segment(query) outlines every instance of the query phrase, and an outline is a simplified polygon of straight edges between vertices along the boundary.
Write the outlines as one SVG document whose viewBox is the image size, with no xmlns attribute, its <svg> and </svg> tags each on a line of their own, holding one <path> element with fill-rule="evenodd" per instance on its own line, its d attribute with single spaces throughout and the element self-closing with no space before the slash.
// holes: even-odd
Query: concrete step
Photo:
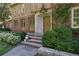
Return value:
<svg viewBox="0 0 79 59">
<path fill-rule="evenodd" d="M 32 42 L 42 44 L 42 40 L 34 39 L 30 39 L 29 42 Z"/>
<path fill-rule="evenodd" d="M 29 38 L 34 39 L 42 39 L 42 37 L 33 36 L 29 36 Z"/>
<path fill-rule="evenodd" d="M 43 46 L 40 44 L 35 43 L 31 42 L 27 42 L 22 45 L 25 45 L 35 47 L 39 48 Z"/>
</svg>

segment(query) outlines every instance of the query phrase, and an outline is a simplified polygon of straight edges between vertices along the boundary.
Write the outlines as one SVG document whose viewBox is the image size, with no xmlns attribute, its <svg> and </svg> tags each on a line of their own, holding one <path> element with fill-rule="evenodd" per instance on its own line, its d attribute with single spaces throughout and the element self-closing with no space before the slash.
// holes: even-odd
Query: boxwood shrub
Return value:
<svg viewBox="0 0 79 59">
<path fill-rule="evenodd" d="M 44 47 L 47 47 L 59 50 L 64 51 L 75 53 L 78 53 L 79 55 L 79 42 L 78 44 L 79 40 L 79 39 L 75 40 L 77 39 L 73 39 L 72 34 L 72 32 L 70 28 L 66 27 L 58 26 L 56 26 L 50 31 L 45 32 L 42 39 L 44 41 L 42 43 Z"/>
</svg>

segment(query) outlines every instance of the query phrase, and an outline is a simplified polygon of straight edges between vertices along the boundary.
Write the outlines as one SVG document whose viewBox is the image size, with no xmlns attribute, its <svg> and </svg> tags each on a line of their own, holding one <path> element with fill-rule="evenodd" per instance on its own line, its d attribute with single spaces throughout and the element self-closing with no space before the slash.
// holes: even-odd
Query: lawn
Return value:
<svg viewBox="0 0 79 59">
<path fill-rule="evenodd" d="M 12 49 L 13 48 L 15 47 L 4 42 L 0 41 L 0 56 L 6 53 Z"/>
</svg>

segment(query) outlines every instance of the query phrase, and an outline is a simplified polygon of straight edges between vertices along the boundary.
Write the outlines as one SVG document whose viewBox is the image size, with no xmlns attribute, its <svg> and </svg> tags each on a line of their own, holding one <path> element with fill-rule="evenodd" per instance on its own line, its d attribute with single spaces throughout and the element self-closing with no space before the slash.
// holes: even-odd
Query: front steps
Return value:
<svg viewBox="0 0 79 59">
<path fill-rule="evenodd" d="M 42 35 L 38 34 L 34 33 L 36 34 L 32 33 L 28 34 L 28 33 L 26 34 L 30 37 L 29 38 L 26 42 L 22 42 L 23 45 L 32 46 L 33 47 L 37 47 L 38 48 L 42 46 L 42 42 L 41 38 L 42 40 Z"/>
<path fill-rule="evenodd" d="M 29 42 L 32 42 L 42 44 L 42 41 L 39 39 L 40 40 L 36 39 L 30 39 Z"/>
<path fill-rule="evenodd" d="M 31 35 L 33 36 L 29 36 L 29 38 L 36 39 L 41 39 L 43 38 L 35 35 Z"/>
<path fill-rule="evenodd" d="M 28 46 L 37 47 L 38 48 L 42 46 L 43 45 L 31 42 L 26 42 L 27 47 Z"/>
</svg>

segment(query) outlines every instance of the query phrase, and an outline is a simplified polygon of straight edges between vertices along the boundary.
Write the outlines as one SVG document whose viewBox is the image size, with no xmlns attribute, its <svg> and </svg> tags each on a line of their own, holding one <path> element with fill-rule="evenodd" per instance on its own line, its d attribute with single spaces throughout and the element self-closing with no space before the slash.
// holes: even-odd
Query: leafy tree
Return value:
<svg viewBox="0 0 79 59">
<path fill-rule="evenodd" d="M 11 16 L 10 9 L 10 4 L 6 3 L 1 3 L 0 6 L 0 21 L 4 22 L 3 23 L 4 29 L 5 27 L 5 22 L 4 21 L 8 19 L 10 19 L 10 14 Z"/>
</svg>

